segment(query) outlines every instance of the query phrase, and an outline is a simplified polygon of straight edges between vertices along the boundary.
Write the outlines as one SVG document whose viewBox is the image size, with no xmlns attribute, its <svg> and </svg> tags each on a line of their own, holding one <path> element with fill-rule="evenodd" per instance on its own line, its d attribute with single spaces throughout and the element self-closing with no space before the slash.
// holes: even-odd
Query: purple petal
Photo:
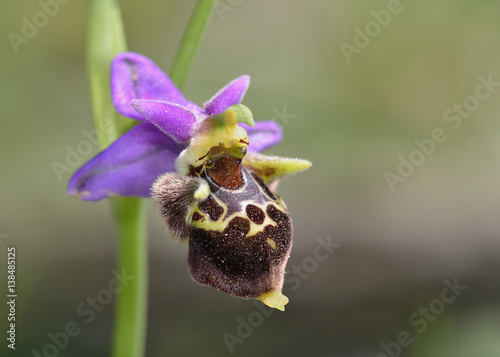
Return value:
<svg viewBox="0 0 500 357">
<path fill-rule="evenodd" d="M 115 106 L 119 113 L 125 116 L 139 120 L 143 120 L 141 116 L 129 105 L 133 99 L 148 99 L 163 100 L 176 103 L 183 103 L 187 102 L 182 94 L 168 77 L 149 59 L 141 55 L 134 53 L 121 53 L 115 57 L 111 65 L 111 86 L 112 98 Z"/>
<path fill-rule="evenodd" d="M 174 103 L 152 100 L 133 100 L 131 106 L 143 117 L 150 122 L 155 125 L 161 130 L 173 138 L 177 142 L 187 141 L 191 136 L 196 119 L 197 113 L 186 107 Z"/>
<path fill-rule="evenodd" d="M 247 131 L 249 140 L 249 145 L 248 150 L 252 152 L 259 152 L 277 144 L 281 141 L 283 137 L 283 133 L 281 128 L 276 122 L 272 121 L 265 121 L 263 122 L 255 122 L 255 126 L 251 127 L 246 124 L 239 124 Z"/>
<path fill-rule="evenodd" d="M 150 197 L 150 188 L 157 177 L 166 172 L 175 171 L 174 162 L 180 152 L 185 147 L 176 143 L 153 125 L 149 123 L 143 123 L 134 127 L 77 171 L 70 181 L 68 187 L 68 193 L 84 200 L 99 200 L 108 196 L 129 196 Z"/>
<path fill-rule="evenodd" d="M 205 112 L 210 115 L 221 113 L 227 109 L 231 105 L 239 104 L 242 100 L 249 85 L 250 81 L 250 77 L 248 75 L 244 75 L 237 78 L 220 90 L 208 101 L 204 105 Z"/>
</svg>

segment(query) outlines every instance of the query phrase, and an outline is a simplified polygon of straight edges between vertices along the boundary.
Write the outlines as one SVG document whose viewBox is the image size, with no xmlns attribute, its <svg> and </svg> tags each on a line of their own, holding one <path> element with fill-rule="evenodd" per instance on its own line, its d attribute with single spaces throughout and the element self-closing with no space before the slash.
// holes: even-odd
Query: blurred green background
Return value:
<svg viewBox="0 0 500 357">
<path fill-rule="evenodd" d="M 288 270 L 295 283 L 285 283 L 284 293 L 291 299 L 285 310 L 265 318 L 253 302 L 235 299 L 212 289 L 195 285 L 186 270 L 187 247 L 169 241 L 151 204 L 149 209 L 150 293 L 147 356 L 222 356 L 232 354 L 236 356 L 482 356 L 500 356 L 500 223 L 500 86 L 476 89 L 483 79 L 500 82 L 500 2 L 464 0 L 422 1 L 252 1 L 220 0 L 214 13 L 184 91 L 186 97 L 200 105 L 236 75 L 251 74 L 252 83 L 244 101 L 258 120 L 276 119 L 284 127 L 285 141 L 267 153 L 306 158 L 314 162 L 312 169 L 282 182 L 279 189 L 294 219 L 295 235 Z M 49 335 L 63 331 L 67 323 L 74 320 L 82 330 L 65 348 L 52 356 L 108 356 L 112 325 L 112 302 L 88 322 L 77 311 L 78 306 L 107 288 L 115 263 L 115 239 L 109 202 L 85 203 L 65 194 L 70 172 L 58 177 L 53 169 L 54 162 L 70 166 L 65 156 L 86 139 L 82 131 L 93 129 L 84 62 L 88 2 L 74 0 L 62 5 L 37 33 L 13 50 L 8 33 L 22 34 L 23 16 L 30 20 L 42 9 L 37 1 L 2 3 L 0 55 L 0 173 L 0 302 L 5 299 L 7 246 L 17 245 L 17 351 L 8 350 L 4 332 L 0 349 L 0 356 L 33 356 L 51 342 Z M 167 71 L 195 1 L 121 1 L 129 50 L 146 55 Z M 417 140 L 429 142 L 433 131 L 440 128 L 446 136 L 429 155 L 415 153 Z M 452 304 L 443 302 L 444 279 L 467 286 Z M 329 240 L 339 245 L 324 262 L 313 258 L 319 239 Z M 417 162 L 411 174 L 389 187 L 387 172 L 397 175 L 402 160 Z M 443 115 L 463 104 L 469 109 L 461 124 L 443 121 Z M 7 328 L 7 305 L 0 306 L 2 332 Z M 230 349 L 224 339 L 230 334 L 239 339 Z M 402 343 L 393 342 L 405 331 L 412 335 Z M 295 265 L 310 273 L 301 277 L 292 270 Z M 349 57 L 341 49 L 360 44 Z M 94 145 L 92 152 L 82 156 L 82 163 L 98 152 Z M 427 323 L 415 325 L 415 313 Z"/>
</svg>

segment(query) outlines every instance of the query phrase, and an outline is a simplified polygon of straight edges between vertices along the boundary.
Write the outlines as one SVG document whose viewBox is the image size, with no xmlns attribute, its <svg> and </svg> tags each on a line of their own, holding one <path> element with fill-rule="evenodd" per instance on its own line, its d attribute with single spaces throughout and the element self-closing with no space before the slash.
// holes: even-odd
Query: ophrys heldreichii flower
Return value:
<svg viewBox="0 0 500 357">
<path fill-rule="evenodd" d="M 188 101 L 163 72 L 147 58 L 133 53 L 123 53 L 116 57 L 111 66 L 111 86 L 113 101 L 117 109 L 122 115 L 142 121 L 81 168 L 70 180 L 68 192 L 84 200 L 97 200 L 114 195 L 146 197 L 153 196 L 167 228 L 174 238 L 188 241 L 189 249 L 188 262 L 190 274 L 197 283 L 211 286 L 237 297 L 258 299 L 270 306 L 283 310 L 288 300 L 281 292 L 285 267 L 292 244 L 292 224 L 285 204 L 274 191 L 280 178 L 295 172 L 307 169 L 311 163 L 305 160 L 266 156 L 258 152 L 279 142 L 283 136 L 280 128 L 275 122 L 255 122 L 249 109 L 240 104 L 249 84 L 249 76 L 241 76 L 230 83 L 204 104 L 204 109 Z"/>
</svg>

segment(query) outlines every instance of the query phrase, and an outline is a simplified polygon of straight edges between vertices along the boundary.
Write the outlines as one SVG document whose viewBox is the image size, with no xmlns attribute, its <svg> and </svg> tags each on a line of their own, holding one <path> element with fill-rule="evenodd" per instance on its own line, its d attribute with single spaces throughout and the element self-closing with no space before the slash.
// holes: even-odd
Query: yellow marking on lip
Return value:
<svg viewBox="0 0 500 357">
<path fill-rule="evenodd" d="M 277 223 L 274 221 L 266 214 L 265 219 L 263 223 L 259 225 L 250 220 L 249 219 L 250 225 L 250 229 L 246 236 L 249 237 L 253 236 L 263 231 L 265 227 L 269 225 L 273 226 L 277 226 Z M 260 208 L 264 210 L 265 213 L 265 207 L 260 206 L 262 205 L 256 205 Z M 255 203 L 251 203 L 254 204 L 255 206 Z M 244 217 L 247 218 L 249 217 Z"/>
<path fill-rule="evenodd" d="M 267 243 L 274 249 L 276 249 L 276 245 L 275 241 L 269 238 L 267 238 Z"/>
<path fill-rule="evenodd" d="M 199 212 L 204 217 L 207 215 L 199 209 L 197 202 L 190 207 L 190 211 L 188 215 L 189 219 L 188 223 L 192 224 L 196 228 L 215 231 L 219 232 L 223 232 L 233 218 L 238 217 L 246 219 L 250 224 L 250 229 L 245 236 L 250 238 L 263 231 L 266 226 L 277 226 L 277 222 L 273 221 L 266 213 L 264 222 L 261 224 L 257 224 L 250 220 L 244 211 L 242 212 L 236 212 L 225 219 L 224 218 L 227 212 L 227 206 L 218 198 L 214 195 L 210 195 L 224 210 L 218 221 L 211 221 L 210 219 L 194 221 L 191 219 L 194 212 Z M 257 204 L 253 201 L 243 201 L 241 206 L 246 206 L 246 204 L 253 204 L 260 208 L 265 212 L 268 205 L 272 204 L 279 210 L 286 213 L 285 208 L 280 204 L 281 202 L 266 203 L 265 205 Z"/>
<path fill-rule="evenodd" d="M 207 214 L 199 209 L 197 202 L 190 206 L 190 210 L 188 214 L 190 218 L 190 222 L 195 228 L 199 228 L 207 230 L 212 230 L 220 232 L 224 231 L 228 224 L 228 221 L 223 221 L 223 217 L 227 214 L 227 205 L 220 200 L 219 198 L 212 194 L 209 194 L 215 201 L 219 206 L 223 208 L 223 212 L 221 216 L 217 221 L 213 221 L 207 218 L 206 220 L 192 221 L 192 216 L 194 212 L 198 212 L 205 217 Z"/>
<path fill-rule="evenodd" d="M 252 237 L 259 233 L 263 232 L 264 228 L 269 225 L 272 226 L 277 226 L 277 223 L 266 214 L 268 205 L 272 205 L 277 209 L 283 213 L 287 213 L 283 200 L 279 196 L 277 201 L 267 201 L 263 204 L 259 204 L 252 200 L 245 200 L 240 203 L 242 207 L 246 207 L 246 205 L 251 204 L 256 206 L 266 213 L 264 222 L 261 224 L 257 224 L 250 220 L 245 211 L 245 210 L 236 212 L 225 218 L 228 210 L 227 205 L 215 195 L 210 193 L 210 189 L 208 184 L 199 187 L 195 193 L 195 198 L 199 200 L 203 200 L 210 196 L 215 200 L 217 204 L 223 208 L 223 212 L 218 221 L 212 221 L 206 217 L 205 213 L 199 209 L 197 201 L 190 207 L 186 218 L 188 223 L 197 228 L 216 231 L 219 232 L 223 232 L 233 218 L 238 217 L 246 219 L 250 224 L 250 229 L 246 235 L 246 237 Z M 192 216 L 194 212 L 198 212 L 205 218 L 197 221 L 192 221 Z M 259 185 L 258 188 L 263 195 L 265 195 L 265 191 Z M 240 189 L 245 189 L 246 185 L 245 186 Z"/>
</svg>

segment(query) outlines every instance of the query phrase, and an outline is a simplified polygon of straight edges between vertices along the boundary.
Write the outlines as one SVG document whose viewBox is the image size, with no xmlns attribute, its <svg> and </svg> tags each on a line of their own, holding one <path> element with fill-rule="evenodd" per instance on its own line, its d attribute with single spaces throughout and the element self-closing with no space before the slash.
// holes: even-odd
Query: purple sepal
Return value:
<svg viewBox="0 0 500 357">
<path fill-rule="evenodd" d="M 180 143 L 189 139 L 193 131 L 193 127 L 197 120 L 196 119 L 197 113 L 186 107 L 184 107 L 178 104 L 154 100 L 133 100 L 131 105 L 144 118 L 156 126 L 165 133 L 173 138 L 175 141 Z"/>
<path fill-rule="evenodd" d="M 250 78 L 247 74 L 239 77 L 232 81 L 223 88 L 216 93 L 211 99 L 204 103 L 204 107 L 205 111 L 208 115 L 218 114 L 223 112 L 229 107 L 233 105 L 241 103 L 242 100 L 248 88 L 250 82 Z"/>
<path fill-rule="evenodd" d="M 265 121 L 261 122 L 255 122 L 255 126 L 251 127 L 246 124 L 240 124 L 248 133 L 249 144 L 248 151 L 253 152 L 259 152 L 273 146 L 277 144 L 282 140 L 283 136 L 283 132 L 279 124 L 273 121 Z"/>
<path fill-rule="evenodd" d="M 96 156 L 76 172 L 69 182 L 68 193 L 84 200 L 94 201 L 110 196 L 127 196 L 150 197 L 150 188 L 157 177 L 166 172 L 175 171 L 174 161 L 185 146 L 176 143 L 153 125 L 149 123 L 143 123 L 134 127 L 117 140 L 105 150 Z"/>
<path fill-rule="evenodd" d="M 139 120 L 144 120 L 131 106 L 132 99 L 143 99 L 164 100 L 169 102 L 182 103 L 187 102 L 182 94 L 165 73 L 161 70 L 149 59 L 139 54 L 126 52 L 116 56 L 111 65 L 111 90 L 113 102 L 119 113 L 127 117 Z"/>
</svg>

